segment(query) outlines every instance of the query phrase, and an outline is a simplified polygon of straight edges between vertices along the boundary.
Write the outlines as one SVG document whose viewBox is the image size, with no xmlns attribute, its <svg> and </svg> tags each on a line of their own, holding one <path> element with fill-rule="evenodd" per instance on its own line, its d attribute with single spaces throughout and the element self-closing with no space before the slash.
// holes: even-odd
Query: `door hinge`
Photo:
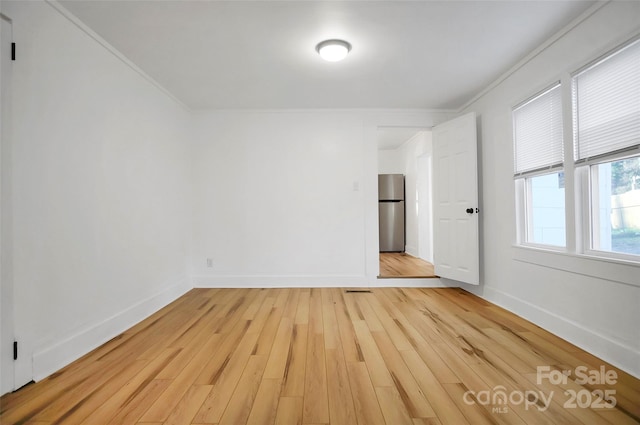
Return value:
<svg viewBox="0 0 640 425">
<path fill-rule="evenodd" d="M 15 341 L 13 343 L 13 360 L 17 360 L 18 358 L 18 343 L 19 342 Z"/>
<path fill-rule="evenodd" d="M 11 44 L 11 60 L 14 61 L 16 60 L 16 44 L 17 43 L 13 42 Z"/>
</svg>

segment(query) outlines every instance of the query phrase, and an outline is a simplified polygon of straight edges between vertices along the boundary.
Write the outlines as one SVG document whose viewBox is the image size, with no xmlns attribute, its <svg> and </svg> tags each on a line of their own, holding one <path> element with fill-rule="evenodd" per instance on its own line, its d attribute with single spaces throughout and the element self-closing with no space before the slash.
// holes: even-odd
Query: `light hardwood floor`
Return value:
<svg viewBox="0 0 640 425">
<path fill-rule="evenodd" d="M 379 278 L 433 278 L 437 277 L 434 272 L 434 265 L 419 258 L 414 257 L 405 253 L 380 253 L 379 257 L 380 265 L 380 269 Z"/>
<path fill-rule="evenodd" d="M 284 424 L 406 425 L 432 424 L 635 424 L 640 420 L 640 381 L 515 315 L 459 289 L 372 289 L 372 293 L 349 293 L 337 288 L 315 289 L 195 289 L 152 316 L 47 379 L 1 398 L 0 424 L 12 424 Z M 589 371 L 599 371 L 601 367 L 617 375 L 616 384 L 577 383 L 575 373 L 580 365 Z M 547 377 L 537 382 L 536 367 L 549 367 L 551 371 L 572 371 L 565 384 L 553 385 Z M 587 408 L 584 403 L 599 402 L 599 389 L 616 398 L 616 408 Z M 502 393 L 509 397 L 503 405 L 495 395 Z M 572 401 L 572 390 L 579 397 Z"/>
</svg>

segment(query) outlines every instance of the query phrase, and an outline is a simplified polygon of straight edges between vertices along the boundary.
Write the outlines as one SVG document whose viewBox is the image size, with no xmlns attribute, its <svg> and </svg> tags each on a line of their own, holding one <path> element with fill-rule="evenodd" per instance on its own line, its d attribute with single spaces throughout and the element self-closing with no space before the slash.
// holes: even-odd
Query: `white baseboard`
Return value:
<svg viewBox="0 0 640 425">
<path fill-rule="evenodd" d="M 257 275 L 225 275 L 213 276 L 201 275 L 192 277 L 194 288 L 276 288 L 299 287 L 369 287 L 367 277 L 363 275 Z"/>
<path fill-rule="evenodd" d="M 137 303 L 101 322 L 87 327 L 79 332 L 55 344 L 36 351 L 33 356 L 33 380 L 38 381 L 43 379 L 108 341 L 172 302 L 193 288 L 190 279 L 186 277 L 177 283 Z"/>
<path fill-rule="evenodd" d="M 424 288 L 436 288 L 451 287 L 451 285 L 447 285 L 439 278 L 379 278 L 374 282 L 372 282 L 371 287 L 401 287 Z"/>
<path fill-rule="evenodd" d="M 248 275 L 242 276 L 201 276 L 193 276 L 193 283 L 195 288 L 276 288 L 299 287 L 443 287 L 447 286 L 437 278 L 422 279 L 416 278 L 408 278 L 396 279 L 390 278 L 380 279 L 359 275 L 295 276 Z"/>
<path fill-rule="evenodd" d="M 465 287 L 463 288 L 477 294 L 483 298 L 512 312 L 532 322 L 546 330 L 560 337 L 636 377 L 640 378 L 640 352 L 620 342 L 586 328 L 580 324 L 528 302 L 493 288 L 485 286 L 481 294 L 474 288 Z"/>
</svg>

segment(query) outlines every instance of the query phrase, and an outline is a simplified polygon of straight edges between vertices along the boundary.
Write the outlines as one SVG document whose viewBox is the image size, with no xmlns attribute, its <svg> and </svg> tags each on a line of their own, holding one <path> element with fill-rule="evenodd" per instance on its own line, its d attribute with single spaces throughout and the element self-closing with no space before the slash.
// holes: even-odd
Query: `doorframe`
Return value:
<svg viewBox="0 0 640 425">
<path fill-rule="evenodd" d="M 433 187 L 432 182 L 433 178 L 432 167 L 432 153 L 425 153 L 417 157 L 417 175 L 418 181 L 421 181 L 419 177 L 423 174 L 421 170 L 427 174 L 426 185 L 426 200 L 419 196 L 418 203 L 418 252 L 420 258 L 433 264 L 433 256 L 434 252 L 433 239 Z M 421 243 L 426 241 L 426 247 Z"/>
<path fill-rule="evenodd" d="M 422 112 L 414 113 L 381 112 L 380 115 L 375 114 L 365 119 L 363 135 L 364 168 L 363 166 L 364 177 L 365 241 L 364 253 L 365 265 L 365 277 L 369 287 L 384 286 L 392 286 L 397 283 L 395 279 L 377 279 L 380 273 L 379 244 L 378 189 L 377 185 L 378 167 L 378 150 L 377 138 L 378 130 L 391 128 L 408 129 L 414 129 L 418 131 L 431 131 L 436 124 L 442 121 L 446 121 L 452 115 L 448 113 L 438 114 L 434 116 L 426 115 Z M 403 286 L 412 286 L 421 287 L 425 286 L 423 279 L 402 279 Z M 430 286 L 441 286 L 438 279 L 429 279 Z"/>
</svg>

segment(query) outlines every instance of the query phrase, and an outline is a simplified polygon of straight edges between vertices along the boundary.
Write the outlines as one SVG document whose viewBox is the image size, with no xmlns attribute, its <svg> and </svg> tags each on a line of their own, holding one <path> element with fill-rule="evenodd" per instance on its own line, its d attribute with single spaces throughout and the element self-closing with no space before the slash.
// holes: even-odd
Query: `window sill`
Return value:
<svg viewBox="0 0 640 425">
<path fill-rule="evenodd" d="M 640 287 L 640 262 L 629 261 L 620 259 L 592 256 L 594 255 L 571 253 L 538 247 L 536 246 L 513 245 L 513 259 L 517 261 L 569 272 L 581 275 L 598 278 L 623 284 Z"/>
</svg>

